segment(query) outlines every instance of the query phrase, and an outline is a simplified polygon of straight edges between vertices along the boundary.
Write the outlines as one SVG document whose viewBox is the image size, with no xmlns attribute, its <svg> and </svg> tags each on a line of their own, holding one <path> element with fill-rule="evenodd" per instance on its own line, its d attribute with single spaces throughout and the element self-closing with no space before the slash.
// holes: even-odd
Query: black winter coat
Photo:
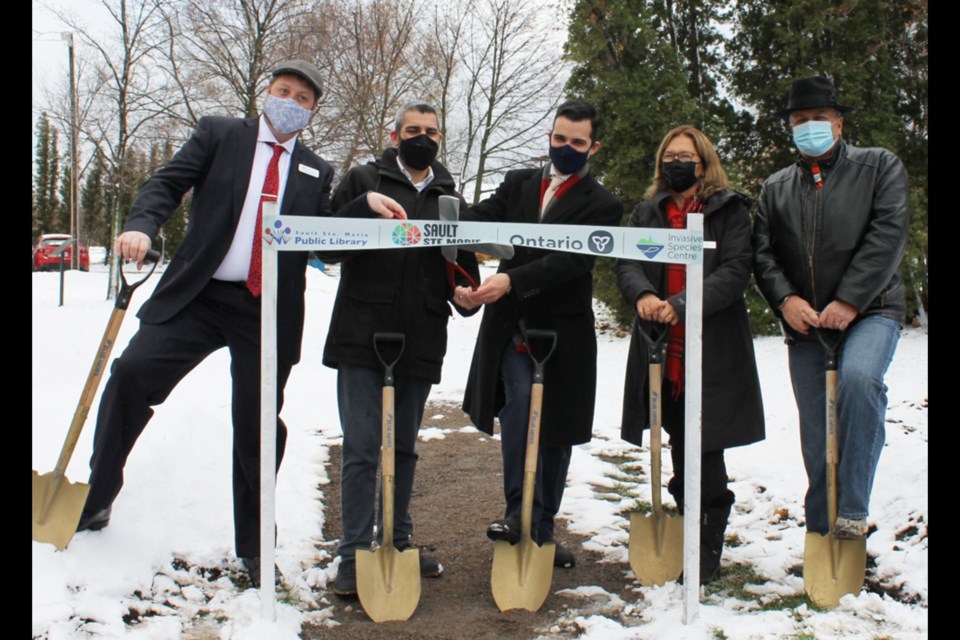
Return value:
<svg viewBox="0 0 960 640">
<path fill-rule="evenodd" d="M 342 259 L 340 280 L 323 356 L 324 365 L 337 369 L 341 363 L 383 369 L 373 347 L 373 333 L 378 332 L 399 332 L 405 335 L 405 349 L 395 368 L 396 377 L 409 376 L 436 383 L 440 381 L 442 363 L 447 344 L 446 324 L 451 314 L 451 303 L 463 317 L 474 314 L 477 310 L 465 310 L 454 304 L 446 273 L 446 261 L 437 247 L 424 248 L 340 252 L 337 256 L 321 255 L 325 260 Z M 410 220 L 439 220 L 438 205 L 440 195 L 458 196 L 450 173 L 438 162 L 431 164 L 435 179 L 420 193 L 397 166 L 397 149 L 388 148 L 380 159 L 349 171 L 333 193 L 334 209 L 371 190 L 391 197 L 402 205 Z M 460 249 L 457 262 L 476 280 L 480 280 L 475 254 Z M 466 286 L 466 280 L 458 275 L 457 284 Z"/>
<path fill-rule="evenodd" d="M 516 246 L 514 258 L 501 261 L 498 271 L 511 277 L 511 291 L 493 304 L 486 305 L 465 391 L 463 407 L 478 429 L 493 434 L 493 420 L 504 404 L 504 393 L 500 373 L 501 354 L 518 330 L 518 321 L 522 318 L 527 329 L 553 330 L 558 332 L 557 349 L 545 365 L 541 444 L 560 446 L 584 443 L 591 440 L 596 389 L 596 342 L 592 287 L 594 256 Z M 537 168 L 509 172 L 495 194 L 463 213 L 461 219 L 499 222 L 538 223 L 542 169 Z M 552 202 L 540 223 L 618 226 L 622 215 L 622 204 L 587 173 L 561 197 Z"/>
<path fill-rule="evenodd" d="M 702 359 L 702 451 L 715 451 L 756 442 L 765 438 L 764 415 L 752 339 L 744 296 L 751 272 L 751 259 L 749 199 L 731 190 L 725 190 L 710 197 L 704 209 L 704 240 L 717 242 L 717 248 L 706 250 L 704 256 Z M 626 370 L 621 435 L 628 442 L 641 446 L 643 430 L 649 427 L 649 410 L 648 349 L 635 322 Z M 666 290 L 666 263 L 619 259 L 616 267 L 619 288 L 628 304 L 635 308 L 637 300 L 646 292 L 652 292 L 664 299 Z M 651 228 L 666 228 L 666 207 L 670 193 L 663 191 L 634 208 L 628 226 Z M 684 291 L 669 298 L 681 319 L 685 318 L 686 303 Z M 643 322 L 644 328 L 651 337 L 661 329 L 661 325 Z M 669 392 L 669 383 L 664 382 L 663 395 Z"/>
</svg>

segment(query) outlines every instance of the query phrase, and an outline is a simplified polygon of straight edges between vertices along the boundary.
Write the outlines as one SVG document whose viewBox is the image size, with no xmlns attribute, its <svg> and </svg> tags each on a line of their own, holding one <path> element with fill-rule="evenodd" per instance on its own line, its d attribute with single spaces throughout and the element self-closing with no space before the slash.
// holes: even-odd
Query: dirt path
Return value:
<svg viewBox="0 0 960 640">
<path fill-rule="evenodd" d="M 419 460 L 411 509 L 415 527 L 414 540 L 425 552 L 433 555 L 445 565 L 443 577 L 423 580 L 421 597 L 415 613 L 408 621 L 376 624 L 369 619 L 356 599 L 343 599 L 328 591 L 324 596 L 334 607 L 333 619 L 340 624 L 328 627 L 308 626 L 302 630 L 302 637 L 309 640 L 332 639 L 501 639 L 566 638 L 578 635 L 573 627 L 558 620 L 572 618 L 573 609 L 595 611 L 603 608 L 609 598 L 584 599 L 556 593 L 560 590 L 595 584 L 629 602 L 637 597 L 627 589 L 626 564 L 599 562 L 601 556 L 580 547 L 584 539 L 568 532 L 562 519 L 557 521 L 556 539 L 576 554 L 577 564 L 573 569 L 554 569 L 552 591 L 538 612 L 517 611 L 499 612 L 489 588 L 493 545 L 484 535 L 488 521 L 502 516 L 501 460 L 498 441 L 476 432 L 463 432 L 458 429 L 471 424 L 457 406 L 430 402 L 426 409 L 423 428 L 436 427 L 444 428 L 444 438 L 418 441 Z M 328 550 L 333 556 L 340 533 L 339 494 L 340 449 L 332 448 L 328 471 L 332 481 L 324 487 L 326 505 L 324 539 L 332 542 Z"/>
</svg>

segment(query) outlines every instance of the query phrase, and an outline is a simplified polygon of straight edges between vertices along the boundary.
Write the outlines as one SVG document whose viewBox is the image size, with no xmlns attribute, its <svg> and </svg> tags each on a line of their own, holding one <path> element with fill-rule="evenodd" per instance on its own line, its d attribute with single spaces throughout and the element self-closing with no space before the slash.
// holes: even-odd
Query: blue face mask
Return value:
<svg viewBox="0 0 960 640">
<path fill-rule="evenodd" d="M 832 127 L 832 123 L 824 121 L 809 121 L 794 126 L 792 131 L 794 143 L 802 154 L 815 158 L 821 156 L 831 149 L 835 141 Z"/>
<path fill-rule="evenodd" d="M 578 172 L 587 162 L 589 155 L 589 150 L 582 152 L 578 151 L 571 146 L 566 144 L 559 147 L 551 145 L 549 151 L 549 156 L 554 166 L 561 174 L 566 175 L 572 174 Z"/>
<path fill-rule="evenodd" d="M 280 98 L 269 93 L 264 102 L 263 111 L 276 131 L 282 134 L 289 134 L 303 129 L 309 121 L 312 112 L 300 106 L 291 98 Z"/>
</svg>

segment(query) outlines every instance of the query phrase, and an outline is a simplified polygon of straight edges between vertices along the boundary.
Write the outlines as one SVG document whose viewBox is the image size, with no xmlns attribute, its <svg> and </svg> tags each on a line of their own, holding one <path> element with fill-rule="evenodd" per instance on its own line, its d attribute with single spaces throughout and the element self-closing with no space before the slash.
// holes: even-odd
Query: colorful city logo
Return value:
<svg viewBox="0 0 960 640">
<path fill-rule="evenodd" d="M 614 248 L 614 239 L 611 233 L 604 231 L 593 231 L 588 238 L 588 246 L 592 252 L 603 254 L 610 254 Z"/>
<path fill-rule="evenodd" d="M 292 232 L 290 227 L 284 227 L 282 222 L 279 218 L 274 221 L 273 226 L 275 228 L 264 227 L 264 234 L 266 242 L 270 245 L 275 241 L 279 244 L 284 244 L 290 241 L 291 237 L 288 237 Z"/>
<path fill-rule="evenodd" d="M 636 246 L 642 253 L 645 258 L 652 259 L 663 249 L 664 245 L 658 243 L 651 238 L 642 238 L 637 242 Z"/>
<path fill-rule="evenodd" d="M 408 246 L 420 244 L 422 237 L 421 230 L 415 225 L 411 223 L 403 223 L 394 228 L 392 235 L 392 239 L 393 243 L 399 246 Z"/>
</svg>

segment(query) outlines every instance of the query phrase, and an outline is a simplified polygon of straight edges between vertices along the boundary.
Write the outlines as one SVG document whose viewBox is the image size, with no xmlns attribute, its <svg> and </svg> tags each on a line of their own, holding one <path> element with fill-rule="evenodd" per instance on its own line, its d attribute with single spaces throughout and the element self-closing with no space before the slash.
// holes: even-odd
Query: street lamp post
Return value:
<svg viewBox="0 0 960 640">
<path fill-rule="evenodd" d="M 64 32 L 61 37 L 68 44 L 70 75 L 70 150 L 71 164 L 69 209 L 70 213 L 70 234 L 77 242 L 77 249 L 71 253 L 71 269 L 79 269 L 79 250 L 81 227 L 78 198 L 78 170 L 77 147 L 77 115 L 74 50 L 73 32 Z"/>
</svg>

